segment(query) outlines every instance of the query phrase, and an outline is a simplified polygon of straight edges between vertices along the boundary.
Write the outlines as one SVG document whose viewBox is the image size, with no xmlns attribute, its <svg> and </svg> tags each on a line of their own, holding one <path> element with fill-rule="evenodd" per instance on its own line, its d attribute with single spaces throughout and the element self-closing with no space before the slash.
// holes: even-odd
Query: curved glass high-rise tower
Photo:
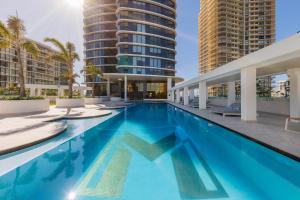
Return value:
<svg viewBox="0 0 300 200">
<path fill-rule="evenodd" d="M 103 95 L 121 96 L 125 98 L 136 99 L 154 98 L 163 99 L 167 98 L 167 87 L 171 87 L 177 79 L 175 77 L 176 52 L 175 48 L 176 44 L 176 0 L 85 0 L 84 14 L 85 48 L 85 57 L 87 62 L 91 62 L 98 67 L 104 72 L 105 83 L 98 80 L 97 85 L 96 93 Z M 86 79 L 88 85 L 90 80 L 87 74 Z"/>
</svg>

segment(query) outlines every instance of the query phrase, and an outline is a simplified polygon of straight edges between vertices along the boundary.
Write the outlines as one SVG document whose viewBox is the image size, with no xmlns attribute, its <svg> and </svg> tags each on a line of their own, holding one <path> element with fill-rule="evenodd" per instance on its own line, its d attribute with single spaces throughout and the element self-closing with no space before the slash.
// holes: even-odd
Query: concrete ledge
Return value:
<svg viewBox="0 0 300 200">
<path fill-rule="evenodd" d="M 59 108 L 73 108 L 84 107 L 85 105 L 85 99 L 63 99 L 57 98 L 56 101 L 56 107 Z"/>
<path fill-rule="evenodd" d="M 112 111 L 98 110 L 93 111 L 84 113 L 74 114 L 65 115 L 63 118 L 64 119 L 70 119 L 68 120 L 77 119 L 83 119 L 94 118 L 106 116 L 112 114 Z"/>
<path fill-rule="evenodd" d="M 94 105 L 102 103 L 103 99 L 102 101 L 102 98 L 85 98 L 84 101 L 85 101 L 85 105 Z"/>
<path fill-rule="evenodd" d="M 42 142 L 52 138 L 58 135 L 67 129 L 67 126 L 65 122 L 53 122 L 49 123 L 45 122 L 43 125 L 36 128 L 34 128 L 15 134 L 0 136 L 1 143 L 0 150 L 0 155 L 2 155 L 17 151 L 34 145 Z"/>
<path fill-rule="evenodd" d="M 17 114 L 33 113 L 38 112 L 47 112 L 49 109 L 49 100 L 47 99 L 43 100 L 16 100 L 0 101 L 0 115 Z"/>
<path fill-rule="evenodd" d="M 289 100 L 280 98 L 271 100 L 269 101 L 259 98 L 257 100 L 257 111 L 259 112 L 263 112 L 276 114 L 283 115 L 290 115 L 290 104 Z M 208 101 L 210 105 L 215 106 L 227 106 L 227 99 L 225 98 L 210 98 Z M 240 103 L 239 99 L 234 102 L 236 103 Z"/>
<path fill-rule="evenodd" d="M 113 102 L 117 102 L 121 101 L 121 97 L 112 97 L 109 99 Z"/>
</svg>

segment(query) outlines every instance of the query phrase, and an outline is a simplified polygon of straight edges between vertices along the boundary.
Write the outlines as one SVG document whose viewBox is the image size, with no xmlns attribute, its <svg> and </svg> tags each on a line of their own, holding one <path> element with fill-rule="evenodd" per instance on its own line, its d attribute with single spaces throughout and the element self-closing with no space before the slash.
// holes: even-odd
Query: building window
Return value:
<svg viewBox="0 0 300 200">
<path fill-rule="evenodd" d="M 150 67 L 155 67 L 160 68 L 161 66 L 161 60 L 160 59 L 150 58 Z"/>
<path fill-rule="evenodd" d="M 145 36 L 139 35 L 133 35 L 133 43 L 138 43 L 145 44 L 146 42 Z"/>
<path fill-rule="evenodd" d="M 143 24 L 137 24 L 137 32 L 146 32 L 146 26 Z"/>
<path fill-rule="evenodd" d="M 145 47 L 139 46 L 134 45 L 133 48 L 133 53 L 138 53 L 145 54 Z"/>
</svg>

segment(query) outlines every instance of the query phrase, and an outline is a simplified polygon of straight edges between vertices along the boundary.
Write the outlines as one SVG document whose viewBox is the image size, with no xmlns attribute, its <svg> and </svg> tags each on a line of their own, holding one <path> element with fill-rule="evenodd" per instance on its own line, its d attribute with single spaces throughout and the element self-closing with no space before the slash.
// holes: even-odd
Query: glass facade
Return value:
<svg viewBox="0 0 300 200">
<path fill-rule="evenodd" d="M 150 98 L 161 97 L 166 98 L 167 94 L 166 83 L 166 77 L 175 77 L 176 35 L 176 4 L 174 0 L 86 0 L 84 5 L 85 57 L 87 62 L 91 62 L 105 73 L 132 74 L 144 76 L 160 76 L 165 78 L 155 83 L 161 86 L 143 86 L 143 95 L 136 95 Z M 136 88 L 136 86 L 132 87 L 128 83 L 128 91 L 129 97 L 133 94 L 131 88 Z M 143 85 L 151 84 L 153 82 L 143 82 Z M 157 88 L 152 91 L 153 87 Z"/>
<path fill-rule="evenodd" d="M 176 7 L 175 3 L 170 3 L 171 1 L 158 1 L 124 0 L 119 0 L 118 3 L 117 19 L 118 17 L 117 25 L 119 32 L 117 33 L 118 43 L 118 62 L 117 69 L 123 73 L 132 73 L 154 75 L 175 76 L 175 63 L 176 65 L 175 57 L 176 53 L 175 49 L 176 23 L 176 13 L 175 9 Z"/>
<path fill-rule="evenodd" d="M 86 0 L 84 6 L 84 26 L 85 56 L 86 62 L 90 62 L 101 69 L 103 73 L 111 73 L 116 72 L 116 66 L 117 62 L 116 55 L 118 54 L 116 44 L 117 44 L 116 31 L 117 33 L 116 20 L 117 22 L 116 10 L 117 8 L 115 0 Z"/>
</svg>

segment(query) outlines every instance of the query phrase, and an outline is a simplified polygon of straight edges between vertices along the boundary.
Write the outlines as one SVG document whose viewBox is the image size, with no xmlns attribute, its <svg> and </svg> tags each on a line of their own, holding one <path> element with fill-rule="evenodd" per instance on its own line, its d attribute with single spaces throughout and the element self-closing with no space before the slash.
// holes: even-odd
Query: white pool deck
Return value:
<svg viewBox="0 0 300 200">
<path fill-rule="evenodd" d="M 102 117 L 108 115 L 113 112 L 109 110 L 105 110 L 82 108 L 62 109 L 51 107 L 49 111 L 44 113 L 34 114 L 29 114 L 21 116 L 19 115 L 11 116 L 1 116 L 0 121 L 0 155 L 8 153 L 28 147 L 56 136 L 66 130 L 67 126 L 63 122 L 55 121 L 53 120 L 72 119 L 80 119 L 87 118 Z"/>
<path fill-rule="evenodd" d="M 33 143 L 34 145 L 11 153 L 0 156 L 0 176 L 20 166 L 46 152 L 73 138 L 78 136 L 89 129 L 119 114 L 121 112 L 117 110 L 100 110 L 88 108 L 74 108 L 69 114 L 76 116 L 82 116 L 82 118 L 87 120 L 72 120 L 67 123 L 67 125 L 70 123 L 72 127 L 72 131 L 67 131 L 48 138 L 49 139 L 43 140 L 39 144 Z M 14 130 L 15 132 L 9 136 L 0 133 L 0 146 L 4 145 L 8 140 L 10 145 L 18 145 L 22 143 L 35 140 L 37 135 L 42 133 L 42 137 L 49 136 L 58 124 L 62 123 L 62 121 L 48 122 L 42 122 L 45 121 L 52 120 L 60 118 L 65 120 L 67 109 L 57 109 L 53 107 L 49 112 L 39 114 L 23 116 L 18 116 L 0 119 L 0 126 L 6 127 L 7 134 L 10 130 Z M 19 140 L 12 139 L 24 134 L 27 132 L 26 137 L 21 136 L 24 140 L 17 139 Z M 26 132 L 22 131 L 22 127 L 26 126 L 29 129 Z M 38 129 L 33 125 L 40 126 L 44 129 Z M 1 133 L 5 129 L 0 129 Z M 9 139 L 4 137 L 12 137 Z M 43 125 L 44 123 L 48 125 Z"/>
<path fill-rule="evenodd" d="M 268 113 L 259 113 L 258 117 L 256 122 L 250 122 L 242 121 L 240 117 L 236 117 L 232 116 L 223 117 L 220 115 L 212 113 L 210 109 L 200 110 L 198 108 L 194 108 L 190 106 L 186 106 L 172 102 L 168 102 L 168 103 L 191 113 L 220 125 L 224 127 L 232 130 L 259 143 L 269 147 L 296 160 L 300 161 L 300 133 L 285 131 L 284 128 L 286 116 L 270 114 Z"/>
</svg>

